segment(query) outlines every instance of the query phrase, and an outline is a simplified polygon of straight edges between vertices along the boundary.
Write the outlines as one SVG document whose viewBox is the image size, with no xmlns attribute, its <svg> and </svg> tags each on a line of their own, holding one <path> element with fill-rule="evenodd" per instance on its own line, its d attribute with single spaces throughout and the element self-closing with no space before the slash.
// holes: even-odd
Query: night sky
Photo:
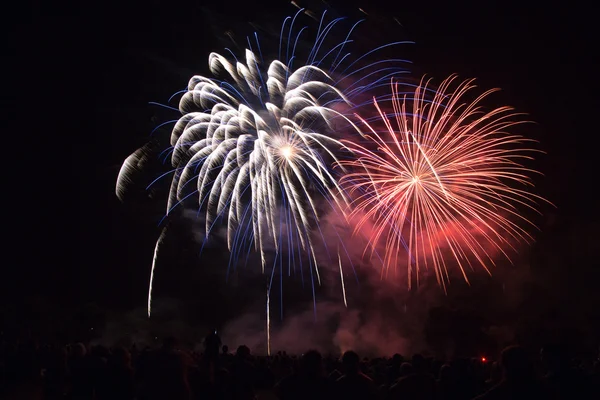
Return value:
<svg viewBox="0 0 600 400">
<path fill-rule="evenodd" d="M 4 235 L 11 255 L 3 261 L 1 283 L 4 306 L 35 313 L 36 307 L 75 307 L 89 303 L 112 309 L 144 307 L 153 246 L 160 232 L 158 226 L 163 198 L 122 205 L 114 194 L 115 179 L 124 158 L 148 141 L 150 132 L 166 115 L 147 103 L 165 102 L 172 93 L 185 87 L 192 74 L 207 74 L 207 55 L 224 47 L 223 33 L 230 29 L 252 31 L 247 21 L 258 21 L 266 13 L 279 21 L 297 10 L 286 1 L 250 2 L 246 5 L 230 2 L 153 1 L 85 2 L 81 4 L 39 5 L 13 16 L 9 42 L 9 59 L 14 70 L 4 74 L 8 105 L 3 107 L 5 170 L 4 210 L 11 222 Z M 403 26 L 396 26 L 402 38 L 417 42 L 402 55 L 414 61 L 415 69 L 440 80 L 451 73 L 477 78 L 482 88 L 502 87 L 503 91 L 493 99 L 527 113 L 538 123 L 528 130 L 548 154 L 540 156 L 539 169 L 547 175 L 539 181 L 539 192 L 557 205 L 556 209 L 545 207 L 535 251 L 538 274 L 552 283 L 565 309 L 598 305 L 599 266 L 595 250 L 598 245 L 597 154 L 597 98 L 592 87 L 596 80 L 590 73 L 598 67 L 591 61 L 597 47 L 592 11 L 572 0 L 553 7 L 540 2 L 509 1 L 497 2 L 393 2 L 354 2 L 332 7 L 339 13 L 359 18 L 358 7 L 380 15 L 396 16 Z M 184 278 L 184 272 L 173 270 L 174 277 Z M 192 280 L 185 285 L 203 285 Z"/>
</svg>

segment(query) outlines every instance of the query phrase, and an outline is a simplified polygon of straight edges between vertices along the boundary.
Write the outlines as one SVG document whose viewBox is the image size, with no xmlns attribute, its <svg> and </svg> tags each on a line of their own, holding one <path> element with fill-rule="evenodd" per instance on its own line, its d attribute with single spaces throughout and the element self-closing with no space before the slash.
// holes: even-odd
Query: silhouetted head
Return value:
<svg viewBox="0 0 600 400">
<path fill-rule="evenodd" d="M 124 366 L 129 366 L 131 361 L 130 353 L 124 348 L 122 347 L 117 347 L 112 351 L 112 355 L 111 359 L 115 365 Z"/>
<path fill-rule="evenodd" d="M 403 357 L 399 354 L 397 353 L 393 355 L 392 360 L 392 365 L 399 368 L 403 361 Z"/>
<path fill-rule="evenodd" d="M 229 349 L 227 345 L 223 345 L 222 348 L 222 353 L 224 354 L 228 354 Z"/>
<path fill-rule="evenodd" d="M 439 373 L 439 377 L 440 381 L 444 382 L 448 382 L 452 380 L 452 369 L 450 365 L 446 364 L 445 364 L 441 366 Z"/>
<path fill-rule="evenodd" d="M 71 347 L 71 355 L 75 358 L 81 358 L 85 356 L 87 352 L 85 345 L 81 343 L 77 343 L 72 346 Z"/>
<path fill-rule="evenodd" d="M 307 375 L 312 376 L 320 376 L 322 372 L 322 356 L 318 351 L 314 350 L 308 350 L 302 357 L 300 361 L 301 368 L 303 372 Z"/>
<path fill-rule="evenodd" d="M 346 373 L 355 373 L 359 371 L 360 359 L 357 353 L 353 351 L 346 351 L 342 357 L 342 362 L 344 369 Z"/>
<path fill-rule="evenodd" d="M 413 367 L 410 363 L 406 362 L 403 362 L 400 367 L 400 374 L 401 376 L 405 376 L 409 375 L 413 373 Z"/>
<path fill-rule="evenodd" d="M 250 355 L 250 350 L 247 346 L 243 345 L 241 345 L 237 348 L 236 355 L 237 357 L 242 358 L 248 358 Z"/>
<path fill-rule="evenodd" d="M 491 366 L 490 377 L 491 381 L 494 382 L 498 382 L 501 380 L 502 376 L 502 370 L 499 365 L 498 362 L 493 362 Z"/>
<path fill-rule="evenodd" d="M 501 363 L 505 380 L 527 380 L 533 378 L 533 366 L 525 349 L 519 346 L 510 346 L 503 350 L 501 356 Z"/>
</svg>

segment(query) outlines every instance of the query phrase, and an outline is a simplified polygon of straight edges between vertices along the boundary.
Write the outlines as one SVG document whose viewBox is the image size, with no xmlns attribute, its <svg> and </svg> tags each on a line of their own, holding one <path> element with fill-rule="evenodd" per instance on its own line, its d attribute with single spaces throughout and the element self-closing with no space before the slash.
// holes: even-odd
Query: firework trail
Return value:
<svg viewBox="0 0 600 400">
<path fill-rule="evenodd" d="M 205 243 L 215 227 L 225 225 L 228 248 L 231 252 L 230 267 L 240 259 L 247 258 L 252 246 L 260 255 L 263 273 L 271 251 L 281 267 L 284 262 L 282 254 L 287 253 L 287 264 L 295 267 L 307 261 L 314 295 L 314 280 L 320 281 L 317 257 L 313 245 L 312 231 L 319 231 L 319 199 L 326 199 L 331 208 L 342 211 L 348 207 L 348 200 L 331 168 L 338 160 L 336 154 L 344 145 L 331 134 L 341 125 L 355 127 L 347 116 L 355 106 L 351 99 L 406 70 L 392 64 L 406 62 L 402 60 L 385 60 L 366 65 L 357 62 L 378 49 L 403 42 L 392 43 L 373 50 L 350 63 L 350 53 L 344 51 L 351 41 L 347 39 L 358 24 L 353 25 L 344 41 L 328 49 L 324 43 L 330 32 L 343 18 L 324 23 L 324 12 L 313 46 L 305 63 L 294 70 L 293 63 L 297 62 L 296 47 L 305 28 L 294 32 L 294 24 L 302 9 L 293 18 L 287 17 L 282 26 L 278 59 L 266 63 L 257 36 L 250 40 L 243 59 L 211 53 L 209 57 L 210 72 L 221 79 L 193 76 L 179 103 L 179 111 L 184 115 L 177 120 L 171 135 L 171 161 L 174 169 L 165 175 L 172 177 L 166 216 L 188 198 L 197 199 L 199 212 L 205 219 Z M 130 156 L 122 169 L 117 182 L 117 193 L 123 193 L 135 162 Z M 150 316 L 152 285 L 149 289 L 148 312 Z M 154 276 L 155 254 L 151 275 Z M 353 78 L 358 71 L 361 77 Z"/>
<path fill-rule="evenodd" d="M 266 298 L 266 323 L 267 345 L 267 355 L 270 356 L 271 354 L 271 346 L 270 333 L 271 329 L 270 324 L 270 289 L 271 288 L 267 289 Z"/>
<path fill-rule="evenodd" d="M 339 245 L 338 248 L 338 258 L 339 264 L 340 278 L 342 290 L 343 299 L 345 307 L 347 307 L 347 303 L 345 287 L 343 272 L 342 263 L 341 257 L 339 251 Z"/>
<path fill-rule="evenodd" d="M 353 212 L 358 218 L 357 231 L 370 219 L 376 228 L 368 246 L 373 249 L 380 240 L 385 240 L 384 274 L 397 265 L 400 255 L 407 253 L 410 288 L 414 269 L 417 284 L 421 268 L 433 267 L 439 284 L 445 288 L 450 278 L 448 267 L 450 263 L 456 264 L 468 283 L 466 269 L 479 265 L 489 272 L 489 266 L 494 264 L 492 251 L 501 253 L 510 260 L 505 248 L 513 248 L 516 241 L 529 242 L 532 238 L 522 226 L 533 225 L 519 210 L 520 206 L 536 210 L 537 200 L 544 200 L 531 192 L 531 175 L 537 173 L 523 164 L 535 150 L 528 147 L 532 140 L 506 132 L 509 128 L 524 122 L 507 106 L 484 112 L 480 104 L 493 90 L 487 91 L 470 103 L 465 97 L 476 87 L 471 79 L 455 85 L 456 76 L 450 76 L 435 90 L 430 88 L 430 81 L 422 81 L 411 94 L 400 92 L 400 84 L 392 82 L 392 113 L 386 113 L 375 98 L 374 105 L 380 115 L 367 121 L 359 116 L 363 124 L 363 139 L 360 143 L 344 141 L 357 158 L 340 162 L 351 171 L 340 182 L 354 193 Z M 379 130 L 372 121 L 382 124 Z M 450 261 L 446 260 L 445 254 L 451 254 Z"/>
</svg>

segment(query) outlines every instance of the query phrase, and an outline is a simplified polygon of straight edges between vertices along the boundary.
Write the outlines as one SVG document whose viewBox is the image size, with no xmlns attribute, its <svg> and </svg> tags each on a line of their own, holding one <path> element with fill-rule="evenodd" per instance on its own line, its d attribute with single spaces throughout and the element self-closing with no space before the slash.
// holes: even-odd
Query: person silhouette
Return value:
<svg viewBox="0 0 600 400">
<path fill-rule="evenodd" d="M 588 386 L 588 382 L 582 374 L 570 365 L 571 361 L 567 350 L 563 345 L 551 344 L 544 347 L 541 352 L 541 360 L 546 370 L 546 374 L 543 378 L 543 382 L 548 394 L 553 399 L 566 399 L 575 398 L 579 399 L 594 398 L 591 394 L 592 390 Z"/>
<path fill-rule="evenodd" d="M 391 399 L 407 399 L 432 400 L 435 395 L 435 379 L 428 371 L 426 360 L 421 354 L 415 354 L 412 358 L 412 371 L 409 373 L 401 377 L 396 384 L 391 387 L 388 396 Z"/>
<path fill-rule="evenodd" d="M 331 398 L 329 391 L 328 381 L 324 374 L 322 358 L 321 354 L 315 350 L 309 350 L 304 354 L 300 360 L 299 367 L 296 372 L 282 379 L 277 385 L 275 389 L 277 396 L 280 400 L 302 400 L 306 399 L 319 400 L 323 400 Z"/>
<path fill-rule="evenodd" d="M 353 399 L 358 399 L 365 400 L 374 399 L 376 395 L 374 382 L 368 376 L 361 372 L 360 367 L 360 359 L 357 353 L 353 351 L 346 351 L 342 357 L 342 362 L 344 373 L 335 383 L 335 392 L 336 398 L 352 400 Z"/>
<path fill-rule="evenodd" d="M 500 363 L 502 368 L 503 375 L 502 380 L 488 391 L 481 395 L 476 397 L 475 400 L 504 400 L 513 399 L 517 400 L 522 399 L 547 399 L 548 397 L 536 380 L 535 377 L 533 364 L 528 355 L 525 349 L 519 346 L 509 346 L 502 351 Z"/>
<path fill-rule="evenodd" d="M 162 348 L 149 354 L 147 370 L 144 374 L 142 389 L 139 398 L 142 400 L 162 400 L 166 399 L 175 400 L 190 400 L 190 389 L 188 379 L 188 368 L 182 354 L 177 348 L 177 340 L 173 337 L 168 337 L 164 339 Z"/>
<path fill-rule="evenodd" d="M 230 368 L 231 376 L 231 386 L 234 398 L 241 400 L 249 400 L 254 399 L 255 392 L 256 371 L 250 350 L 246 345 L 240 345 L 237 350 L 232 364 Z"/>
<path fill-rule="evenodd" d="M 213 328 L 209 333 L 204 340 L 204 346 L 205 350 L 204 355 L 205 360 L 208 365 L 210 377 L 211 382 L 214 382 L 216 372 L 219 366 L 219 359 L 221 344 L 222 344 L 216 328 Z"/>
<path fill-rule="evenodd" d="M 221 339 L 218 334 L 216 327 L 209 332 L 209 333 L 204 340 L 205 355 L 209 360 L 213 361 L 218 360 L 218 358 L 222 343 L 221 344 Z"/>
</svg>

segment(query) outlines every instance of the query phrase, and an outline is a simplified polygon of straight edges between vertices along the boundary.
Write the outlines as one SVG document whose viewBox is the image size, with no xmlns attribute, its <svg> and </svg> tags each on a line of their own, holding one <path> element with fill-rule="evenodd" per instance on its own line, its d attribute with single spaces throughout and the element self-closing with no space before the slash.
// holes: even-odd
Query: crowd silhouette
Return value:
<svg viewBox="0 0 600 400">
<path fill-rule="evenodd" d="M 587 358 L 573 358 L 562 345 L 545 346 L 541 352 L 532 352 L 522 347 L 512 346 L 503 350 L 497 361 L 474 358 L 460 358 L 441 360 L 416 354 L 406 358 L 399 354 L 372 359 L 362 358 L 354 351 L 347 351 L 341 356 L 324 355 L 312 349 L 298 356 L 280 352 L 270 356 L 255 356 L 247 346 L 239 346 L 233 354 L 221 341 L 215 329 L 205 339 L 203 352 L 181 350 L 175 338 L 167 337 L 159 348 L 116 347 L 109 349 L 102 346 L 87 347 L 80 343 L 64 346 L 39 345 L 34 342 L 0 343 L 0 398 L 64 400 L 168 400 L 222 399 L 235 400 L 270 399 L 290 400 L 309 399 L 413 400 L 570 399 L 596 399 L 600 393 L 600 362 L 597 355 Z"/>
</svg>

